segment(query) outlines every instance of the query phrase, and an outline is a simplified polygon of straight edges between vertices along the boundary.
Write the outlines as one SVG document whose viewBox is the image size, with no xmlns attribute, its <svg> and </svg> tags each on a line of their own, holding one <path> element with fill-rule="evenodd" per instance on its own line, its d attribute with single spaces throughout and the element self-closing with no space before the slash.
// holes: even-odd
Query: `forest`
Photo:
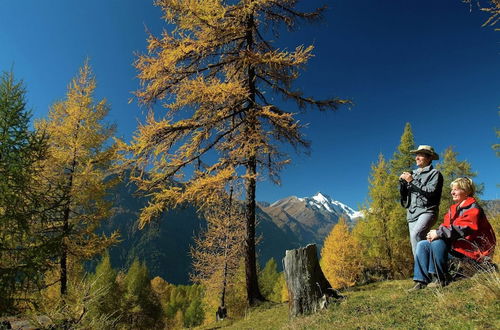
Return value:
<svg viewBox="0 0 500 330">
<path fill-rule="evenodd" d="M 341 111 L 354 105 L 349 98 L 335 97 L 320 99 L 304 94 L 293 84 L 312 55 L 314 46 L 298 46 L 291 51 L 278 48 L 267 31 L 283 27 L 293 31 L 294 25 L 319 21 L 326 7 L 303 12 L 296 0 L 187 1 L 179 0 L 159 0 L 154 3 L 162 10 L 165 22 L 176 27 L 160 36 L 149 34 L 147 53 L 138 55 L 135 64 L 142 87 L 133 93 L 139 104 L 148 111 L 146 121 L 138 125 L 131 142 L 117 136 L 116 127 L 106 119 L 111 108 L 106 99 L 97 97 L 97 81 L 90 60 L 85 61 L 67 87 L 66 94 L 51 105 L 46 117 L 34 119 L 25 99 L 29 87 L 11 70 L 4 70 L 0 77 L 0 322 L 26 320 L 38 328 L 89 329 L 174 329 L 213 325 L 221 318 L 243 319 L 251 308 L 270 302 L 286 303 L 289 295 L 283 274 L 278 266 L 281 260 L 269 259 L 263 267 L 258 263 L 257 248 L 259 244 L 256 187 L 264 179 L 277 183 L 290 161 L 288 150 L 309 150 L 310 144 L 303 133 L 304 124 L 296 118 L 296 111 Z M 398 178 L 401 173 L 415 167 L 415 158 L 409 151 L 416 148 L 412 125 L 408 122 L 401 130 L 398 146 L 389 160 L 381 154 L 372 163 L 362 218 L 352 224 L 342 217 L 324 240 L 320 255 L 321 267 L 332 287 L 342 292 L 367 283 L 410 278 L 414 269 L 406 219 L 406 211 L 400 204 Z M 112 190 L 125 182 L 133 183 L 135 194 L 148 202 L 132 220 L 138 230 L 154 225 L 168 211 L 192 206 L 204 223 L 191 248 L 192 268 L 189 285 L 173 284 L 158 276 L 152 278 L 144 260 L 136 259 L 125 269 L 113 269 L 108 251 L 123 239 L 124 232 L 101 230 L 119 208 Z M 470 162 L 464 161 L 451 145 L 440 154 L 440 162 L 435 166 L 445 177 L 438 220 L 443 218 L 452 202 L 448 187 L 455 178 L 478 176 Z M 500 1 L 485 1 L 483 9 L 491 15 L 485 26 L 495 29 L 500 18 Z M 500 213 L 497 207 L 486 208 L 496 233 L 500 233 Z M 491 151 L 500 157 L 500 144 L 494 144 Z M 274 95 L 287 101 L 286 105 L 275 101 Z M 493 261 L 498 264 L 500 257 L 497 253 Z"/>
</svg>

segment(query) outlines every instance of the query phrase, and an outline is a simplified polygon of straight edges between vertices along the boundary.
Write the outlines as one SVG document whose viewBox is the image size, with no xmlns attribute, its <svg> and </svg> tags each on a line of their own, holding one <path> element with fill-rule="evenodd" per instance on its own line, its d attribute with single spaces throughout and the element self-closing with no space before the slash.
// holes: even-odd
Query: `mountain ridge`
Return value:
<svg viewBox="0 0 500 330">
<path fill-rule="evenodd" d="M 110 194 L 114 203 L 115 213 L 102 227 L 102 232 L 108 234 L 118 229 L 121 235 L 121 242 L 109 249 L 112 266 L 119 269 L 127 269 L 135 258 L 145 262 L 152 276 L 160 276 L 172 284 L 188 284 L 191 267 L 190 247 L 194 245 L 194 237 L 200 234 L 206 227 L 206 222 L 196 211 L 194 207 L 188 205 L 166 212 L 157 220 L 139 230 L 137 224 L 137 219 L 141 209 L 148 204 L 147 198 L 135 196 L 136 186 L 130 182 L 120 182 Z M 338 220 L 340 214 L 346 210 L 353 214 L 354 210 L 334 205 L 334 201 L 322 193 L 310 197 L 301 198 L 290 196 L 272 203 L 262 202 L 257 203 L 257 237 L 261 239 L 257 249 L 259 263 L 262 267 L 271 257 L 277 261 L 280 271 L 282 267 L 280 260 L 284 257 L 285 251 L 314 243 L 321 247 L 324 238 Z M 286 210 L 282 210 L 279 202 L 288 200 Z M 314 201 L 322 204 L 314 205 Z"/>
<path fill-rule="evenodd" d="M 342 202 L 334 200 L 324 193 L 319 192 L 311 197 L 301 197 L 291 196 L 278 200 L 266 207 L 261 208 L 266 212 L 280 228 L 288 227 L 305 245 L 309 243 L 314 243 L 321 247 L 324 239 L 341 217 L 346 218 L 347 222 L 352 225 L 356 221 L 362 217 L 362 213 L 351 208 Z"/>
</svg>

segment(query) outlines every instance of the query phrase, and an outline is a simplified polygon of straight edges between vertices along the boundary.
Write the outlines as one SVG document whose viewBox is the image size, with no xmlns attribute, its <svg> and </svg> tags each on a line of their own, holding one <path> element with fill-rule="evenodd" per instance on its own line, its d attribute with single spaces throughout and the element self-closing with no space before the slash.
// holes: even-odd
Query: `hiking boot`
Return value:
<svg viewBox="0 0 500 330">
<path fill-rule="evenodd" d="M 425 289 L 427 286 L 427 284 L 422 282 L 416 281 L 415 280 L 415 285 L 411 288 L 406 291 L 410 292 L 417 291 L 423 289 Z"/>
<path fill-rule="evenodd" d="M 432 281 L 432 282 L 427 285 L 428 288 L 441 288 L 447 285 L 448 283 L 446 281 L 442 281 L 436 278 Z"/>
</svg>

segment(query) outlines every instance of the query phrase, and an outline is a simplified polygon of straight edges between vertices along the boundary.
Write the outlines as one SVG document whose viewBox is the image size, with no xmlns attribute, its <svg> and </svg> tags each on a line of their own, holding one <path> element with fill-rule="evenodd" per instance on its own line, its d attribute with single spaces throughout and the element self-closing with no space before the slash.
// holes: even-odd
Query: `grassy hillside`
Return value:
<svg viewBox="0 0 500 330">
<path fill-rule="evenodd" d="M 478 275 L 471 279 L 455 282 L 444 288 L 438 289 L 426 289 L 410 293 L 406 290 L 412 286 L 411 280 L 381 282 L 359 287 L 344 293 L 347 298 L 339 303 L 330 305 L 328 309 L 314 315 L 288 320 L 288 304 L 265 304 L 249 311 L 245 319 L 235 321 L 227 320 L 215 326 L 227 329 L 360 329 L 389 329 L 393 328 L 418 329 L 500 329 L 500 278 L 499 273 Z M 213 329 L 214 327 L 207 327 L 204 329 Z"/>
</svg>

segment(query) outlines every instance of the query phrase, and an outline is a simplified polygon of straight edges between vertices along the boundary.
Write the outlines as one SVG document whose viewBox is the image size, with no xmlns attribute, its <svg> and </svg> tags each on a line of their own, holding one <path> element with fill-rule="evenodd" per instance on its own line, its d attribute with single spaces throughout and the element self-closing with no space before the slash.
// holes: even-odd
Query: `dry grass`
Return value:
<svg viewBox="0 0 500 330">
<path fill-rule="evenodd" d="M 306 316 L 292 319 L 288 319 L 288 306 L 284 304 L 266 304 L 249 311 L 244 320 L 230 320 L 213 326 L 217 328 L 240 329 L 337 329 L 393 329 L 397 328 L 428 329 L 500 329 L 500 301 L 499 297 L 500 289 L 500 281 L 499 272 L 481 273 L 469 279 L 454 282 L 446 287 L 438 289 L 426 289 L 410 293 L 405 291 L 413 285 L 411 280 L 381 282 L 355 288 L 342 294 L 348 296 L 344 301 L 329 306 L 329 309 L 310 316 Z"/>
</svg>

